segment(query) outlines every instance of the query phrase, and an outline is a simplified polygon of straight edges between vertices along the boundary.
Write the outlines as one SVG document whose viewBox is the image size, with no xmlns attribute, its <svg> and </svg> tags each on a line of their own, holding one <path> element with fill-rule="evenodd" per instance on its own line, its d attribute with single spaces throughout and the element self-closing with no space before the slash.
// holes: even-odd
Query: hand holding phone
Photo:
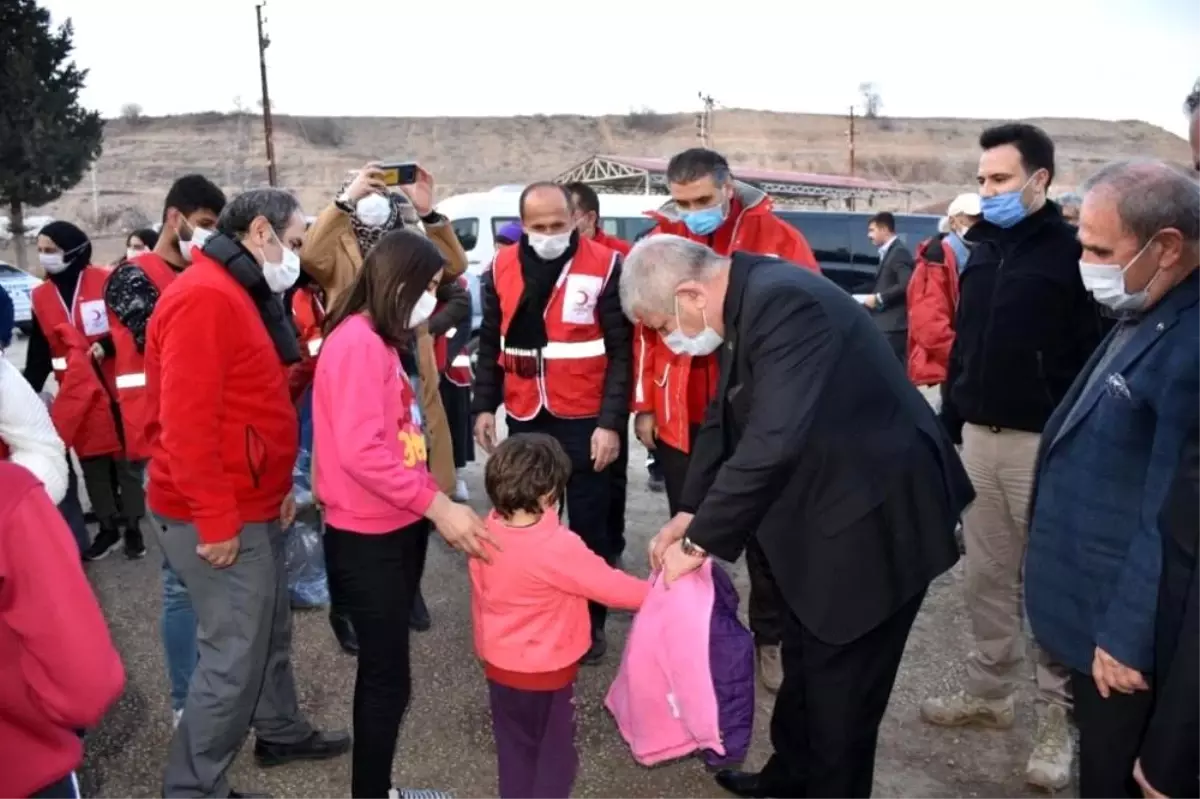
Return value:
<svg viewBox="0 0 1200 799">
<path fill-rule="evenodd" d="M 378 167 L 382 174 L 382 180 L 385 185 L 390 187 L 395 186 L 411 185 L 417 182 L 422 171 L 417 163 L 411 162 L 391 162 L 381 163 Z"/>
</svg>

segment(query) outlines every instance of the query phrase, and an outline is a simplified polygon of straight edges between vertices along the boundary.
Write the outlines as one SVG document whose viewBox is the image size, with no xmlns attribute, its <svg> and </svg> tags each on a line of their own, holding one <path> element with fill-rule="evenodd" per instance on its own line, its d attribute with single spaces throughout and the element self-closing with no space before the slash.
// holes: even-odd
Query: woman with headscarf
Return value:
<svg viewBox="0 0 1200 799">
<path fill-rule="evenodd" d="M 55 221 L 40 229 L 37 239 L 39 261 L 48 278 L 31 295 L 33 324 L 24 374 L 35 391 L 41 391 L 47 378 L 53 371 L 59 391 L 51 411 L 64 440 L 70 440 L 83 468 L 84 483 L 101 529 L 83 556 L 88 560 L 102 559 L 122 542 L 120 525 L 124 524 L 125 555 L 133 560 L 146 555 L 139 523 L 146 513 L 141 470 L 124 458 L 120 416 L 117 400 L 118 383 L 113 362 L 114 351 L 104 293 L 109 270 L 91 264 L 92 246 L 86 234 L 70 222 Z M 63 431 L 63 422 L 72 425 L 70 436 Z M 95 388 L 90 399 L 84 396 L 90 387 Z"/>
<path fill-rule="evenodd" d="M 342 185 L 334 202 L 320 214 L 307 233 L 301 254 L 302 268 L 324 291 L 326 307 L 331 308 L 354 281 L 368 252 L 387 232 L 404 228 L 424 233 L 443 255 L 445 262 L 437 299 L 445 303 L 456 288 L 455 279 L 466 271 L 467 259 L 448 218 L 434 211 L 434 178 L 422 168 L 415 184 L 399 186 L 400 193 L 391 192 L 383 181 L 384 174 L 375 163 L 367 165 Z M 439 376 L 433 338 L 426 323 L 418 327 L 409 357 L 401 357 L 407 368 L 416 368 L 413 377 L 430 443 L 428 465 L 441 491 L 451 495 L 456 489 L 456 475 L 450 430 L 439 392 Z M 418 589 L 410 622 L 415 630 L 428 629 L 430 623 L 423 597 Z M 338 604 L 336 579 L 330 585 L 334 605 Z"/>
</svg>

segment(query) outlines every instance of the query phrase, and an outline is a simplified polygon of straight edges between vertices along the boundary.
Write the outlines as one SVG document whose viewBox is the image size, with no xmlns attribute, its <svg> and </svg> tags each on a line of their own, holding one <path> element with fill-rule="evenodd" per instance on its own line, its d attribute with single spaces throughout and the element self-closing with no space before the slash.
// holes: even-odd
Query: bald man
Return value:
<svg viewBox="0 0 1200 799">
<path fill-rule="evenodd" d="M 481 284 L 482 321 L 479 340 L 473 408 L 478 415 L 474 434 L 481 447 L 490 454 L 496 444 L 496 412 L 503 403 L 509 434 L 540 432 L 558 439 L 574 466 L 564 498 L 570 526 L 594 552 L 612 563 L 616 559 L 608 522 L 613 479 L 612 466 L 620 452 L 620 430 L 627 422 L 632 384 L 632 328 L 621 309 L 618 290 L 621 263 L 619 254 L 575 230 L 572 199 L 565 187 L 551 183 L 533 183 L 521 193 L 519 204 L 523 234 L 515 245 L 501 248 Z M 597 663 L 608 648 L 604 632 L 606 608 L 591 603 L 592 643 L 582 662 Z"/>
</svg>

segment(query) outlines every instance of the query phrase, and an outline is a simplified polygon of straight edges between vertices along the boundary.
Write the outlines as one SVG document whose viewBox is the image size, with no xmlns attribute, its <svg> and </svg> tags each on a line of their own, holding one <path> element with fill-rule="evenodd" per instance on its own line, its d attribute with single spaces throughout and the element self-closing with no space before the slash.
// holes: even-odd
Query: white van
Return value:
<svg viewBox="0 0 1200 799">
<path fill-rule="evenodd" d="M 496 251 L 495 235 L 505 224 L 519 220 L 519 197 L 525 185 L 501 185 L 488 191 L 455 195 L 436 204 L 437 211 L 450 219 L 455 233 L 467 255 L 468 261 L 467 277 L 472 301 L 472 330 L 478 330 L 482 315 L 479 290 L 479 277 L 489 268 Z M 650 228 L 655 223 L 643 213 L 658 209 L 671 198 L 660 195 L 617 195 L 599 194 L 602 229 L 606 234 L 632 242 L 637 235 Z"/>
</svg>

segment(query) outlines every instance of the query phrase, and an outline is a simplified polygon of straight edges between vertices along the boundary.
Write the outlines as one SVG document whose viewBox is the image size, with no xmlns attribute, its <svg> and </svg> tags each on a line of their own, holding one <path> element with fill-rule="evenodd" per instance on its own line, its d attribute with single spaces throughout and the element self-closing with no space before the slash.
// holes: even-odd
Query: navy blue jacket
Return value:
<svg viewBox="0 0 1200 799">
<path fill-rule="evenodd" d="M 1189 433 L 1197 427 L 1200 401 L 1200 275 L 1195 272 L 1147 313 L 1131 336 L 1082 398 L 1081 412 L 1067 420 L 1109 339 L 1105 339 L 1048 421 L 1042 435 L 1030 512 L 1030 526 L 1025 568 L 1027 610 L 1037 643 L 1065 665 L 1089 675 L 1097 645 L 1118 661 L 1147 675 L 1153 671 L 1155 617 L 1162 556 L 1159 516 Z"/>
</svg>

